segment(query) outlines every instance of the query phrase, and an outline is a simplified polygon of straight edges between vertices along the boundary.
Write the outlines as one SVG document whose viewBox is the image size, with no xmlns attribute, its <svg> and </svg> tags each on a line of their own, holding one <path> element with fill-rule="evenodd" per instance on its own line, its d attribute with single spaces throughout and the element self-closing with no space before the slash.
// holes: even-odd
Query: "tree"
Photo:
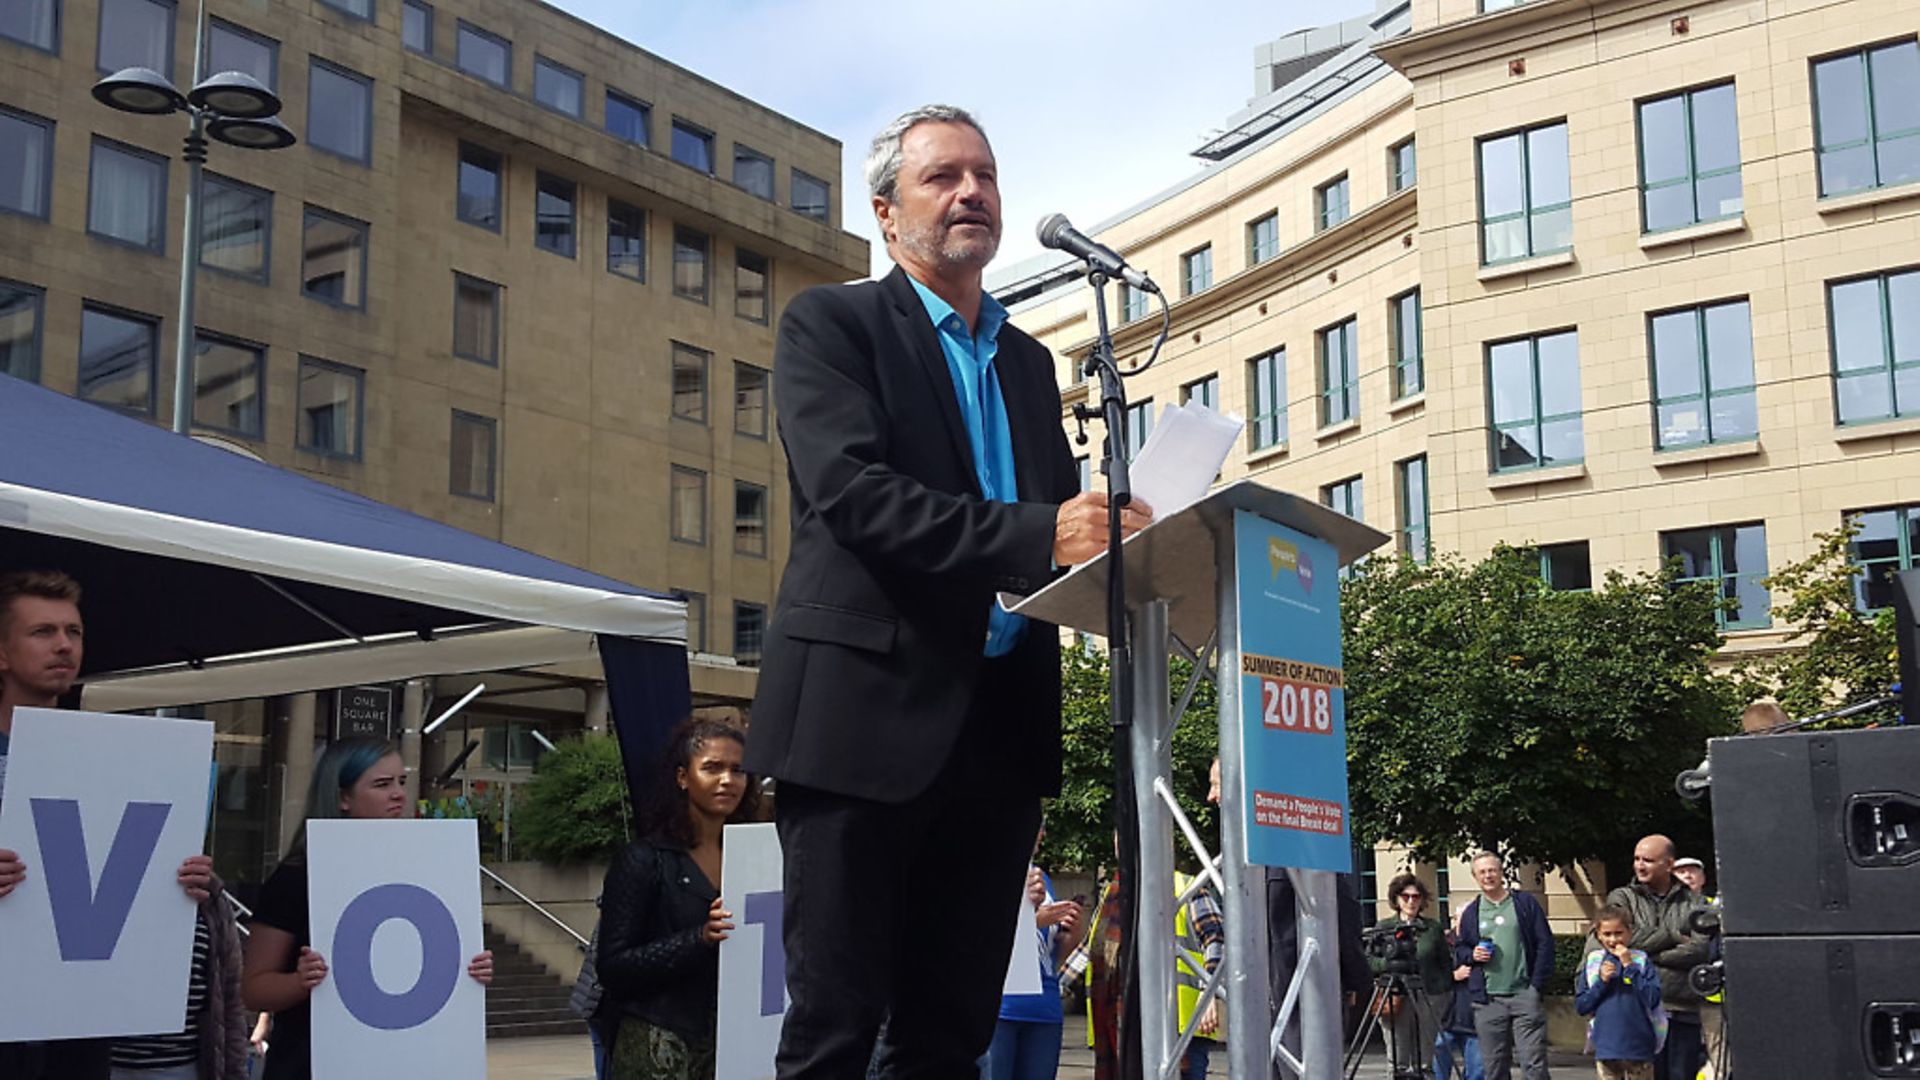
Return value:
<svg viewBox="0 0 1920 1080">
<path fill-rule="evenodd" d="M 1856 608 L 1855 589 L 1860 573 L 1851 560 L 1851 546 L 1862 524 L 1855 517 L 1832 532 L 1815 534 L 1816 550 L 1806 558 L 1782 569 L 1762 581 L 1770 590 L 1787 595 L 1785 605 L 1776 605 L 1774 615 L 1794 627 L 1783 638 L 1785 651 L 1741 663 L 1736 671 L 1749 697 L 1773 694 L 1790 717 L 1801 717 L 1888 693 L 1898 679 L 1894 614 L 1891 608 L 1868 614 Z M 1899 708 L 1889 705 L 1836 722 L 1829 726 L 1857 726 L 1895 720 Z"/>
<path fill-rule="evenodd" d="M 628 803 L 626 779 L 617 742 L 608 736 L 589 735 L 579 739 L 562 741 L 536 761 L 533 779 L 515 801 L 513 824 L 515 848 L 542 862 L 562 864 L 608 860 L 627 843 L 632 813 Z"/>
<path fill-rule="evenodd" d="M 1459 855 L 1473 848 L 1494 849 L 1516 859 L 1563 867 L 1623 851 L 1645 832 L 1670 829 L 1685 813 L 1671 786 L 1676 773 L 1700 761 L 1707 737 L 1731 731 L 1736 699 L 1731 682 L 1708 667 L 1719 642 L 1711 587 L 1677 584 L 1675 567 L 1631 577 L 1614 572 L 1598 592 L 1553 591 L 1541 581 L 1534 553 L 1504 547 L 1474 566 L 1450 555 L 1421 566 L 1406 560 L 1372 560 L 1342 588 L 1351 818 L 1359 842 L 1404 842 L 1425 860 Z"/>
<path fill-rule="evenodd" d="M 1069 646 L 1062 654 L 1063 748 L 1065 767 L 1062 794 L 1047 807 L 1047 838 L 1041 852 L 1042 865 L 1058 869 L 1090 870 L 1113 863 L 1113 775 L 1108 662 L 1105 653 Z M 1217 847 L 1214 808 L 1205 801 L 1209 769 L 1217 745 L 1216 698 L 1212 685 L 1202 684 L 1173 736 L 1173 782 L 1176 798 L 1205 842 Z M 1175 696 L 1185 687 L 1193 665 L 1176 657 L 1169 672 Z M 1177 844 L 1182 865 L 1194 866 L 1183 844 Z M 1154 797 L 1151 792 L 1140 792 L 1141 800 Z"/>
</svg>

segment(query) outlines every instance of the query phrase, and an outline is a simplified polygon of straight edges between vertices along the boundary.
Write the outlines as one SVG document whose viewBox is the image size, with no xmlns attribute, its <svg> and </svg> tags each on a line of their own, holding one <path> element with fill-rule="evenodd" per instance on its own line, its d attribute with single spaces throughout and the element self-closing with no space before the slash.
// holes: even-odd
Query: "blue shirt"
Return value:
<svg viewBox="0 0 1920 1080">
<path fill-rule="evenodd" d="M 1009 421 L 994 362 L 997 352 L 997 336 L 1007 319 L 1007 310 L 990 295 L 983 293 L 975 329 L 970 335 L 965 321 L 949 304 L 909 275 L 908 279 L 927 310 L 944 354 L 970 443 L 977 481 L 985 499 L 1009 503 L 1019 501 Z M 1027 619 L 1005 612 L 996 601 L 991 604 L 984 655 L 997 658 L 1011 651 L 1022 639 Z"/>
<path fill-rule="evenodd" d="M 1063 1009 L 1059 988 L 1058 966 L 1054 955 L 1058 926 L 1042 929 L 1035 927 L 1037 962 L 1040 970 L 1042 989 L 1038 994 L 1025 995 L 1003 994 L 999 1019 L 1035 1023 L 1063 1024 Z M 1050 877 L 1042 870 L 1045 893 L 1044 902 L 1051 903 L 1055 900 Z"/>
</svg>

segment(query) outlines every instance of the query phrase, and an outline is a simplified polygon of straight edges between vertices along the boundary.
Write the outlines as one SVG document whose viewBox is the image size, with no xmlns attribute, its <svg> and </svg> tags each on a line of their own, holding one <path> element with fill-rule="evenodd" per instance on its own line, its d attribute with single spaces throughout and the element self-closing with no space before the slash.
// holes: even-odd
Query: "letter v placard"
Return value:
<svg viewBox="0 0 1920 1080">
<path fill-rule="evenodd" d="M 203 851 L 214 726 L 202 721 L 23 708 L 15 711 L 4 797 L 0 799 L 0 848 L 16 852 L 27 868 L 26 878 L 0 902 L 0 1042 L 106 1037 L 180 1031 L 184 1024 L 197 907 L 176 881 L 182 861 Z"/>
</svg>

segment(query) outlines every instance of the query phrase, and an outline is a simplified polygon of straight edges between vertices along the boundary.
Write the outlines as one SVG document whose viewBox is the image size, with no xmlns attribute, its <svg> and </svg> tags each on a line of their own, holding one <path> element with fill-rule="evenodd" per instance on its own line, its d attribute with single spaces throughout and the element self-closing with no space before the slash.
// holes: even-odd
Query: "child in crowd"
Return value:
<svg viewBox="0 0 1920 1080">
<path fill-rule="evenodd" d="M 1588 954 L 1576 981 L 1576 1011 L 1589 1018 L 1589 1039 L 1594 1052 L 1599 1080 L 1654 1080 L 1653 1063 L 1666 1034 L 1666 1015 L 1661 1005 L 1660 982 L 1645 953 L 1628 947 L 1633 931 L 1633 914 L 1622 905 L 1610 904 L 1600 909 L 1594 920 L 1594 934 L 1602 947 Z"/>
</svg>

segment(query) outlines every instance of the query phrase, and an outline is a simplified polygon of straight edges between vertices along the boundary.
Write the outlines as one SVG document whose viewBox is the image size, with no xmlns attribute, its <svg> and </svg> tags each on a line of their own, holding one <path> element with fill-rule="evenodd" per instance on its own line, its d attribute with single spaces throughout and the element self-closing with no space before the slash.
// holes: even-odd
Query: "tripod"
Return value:
<svg viewBox="0 0 1920 1080">
<path fill-rule="evenodd" d="M 1348 1080 L 1354 1080 L 1374 1033 L 1380 1031 L 1388 1046 L 1391 1080 L 1425 1080 L 1428 1075 L 1427 1042 L 1439 1032 L 1439 1020 L 1431 1011 L 1431 1004 L 1424 991 L 1420 975 L 1389 972 L 1377 976 L 1362 1022 L 1347 1050 L 1343 1071 Z M 1384 1030 L 1388 1014 L 1406 1017 L 1405 1030 L 1396 1022 L 1394 1031 Z"/>
</svg>

